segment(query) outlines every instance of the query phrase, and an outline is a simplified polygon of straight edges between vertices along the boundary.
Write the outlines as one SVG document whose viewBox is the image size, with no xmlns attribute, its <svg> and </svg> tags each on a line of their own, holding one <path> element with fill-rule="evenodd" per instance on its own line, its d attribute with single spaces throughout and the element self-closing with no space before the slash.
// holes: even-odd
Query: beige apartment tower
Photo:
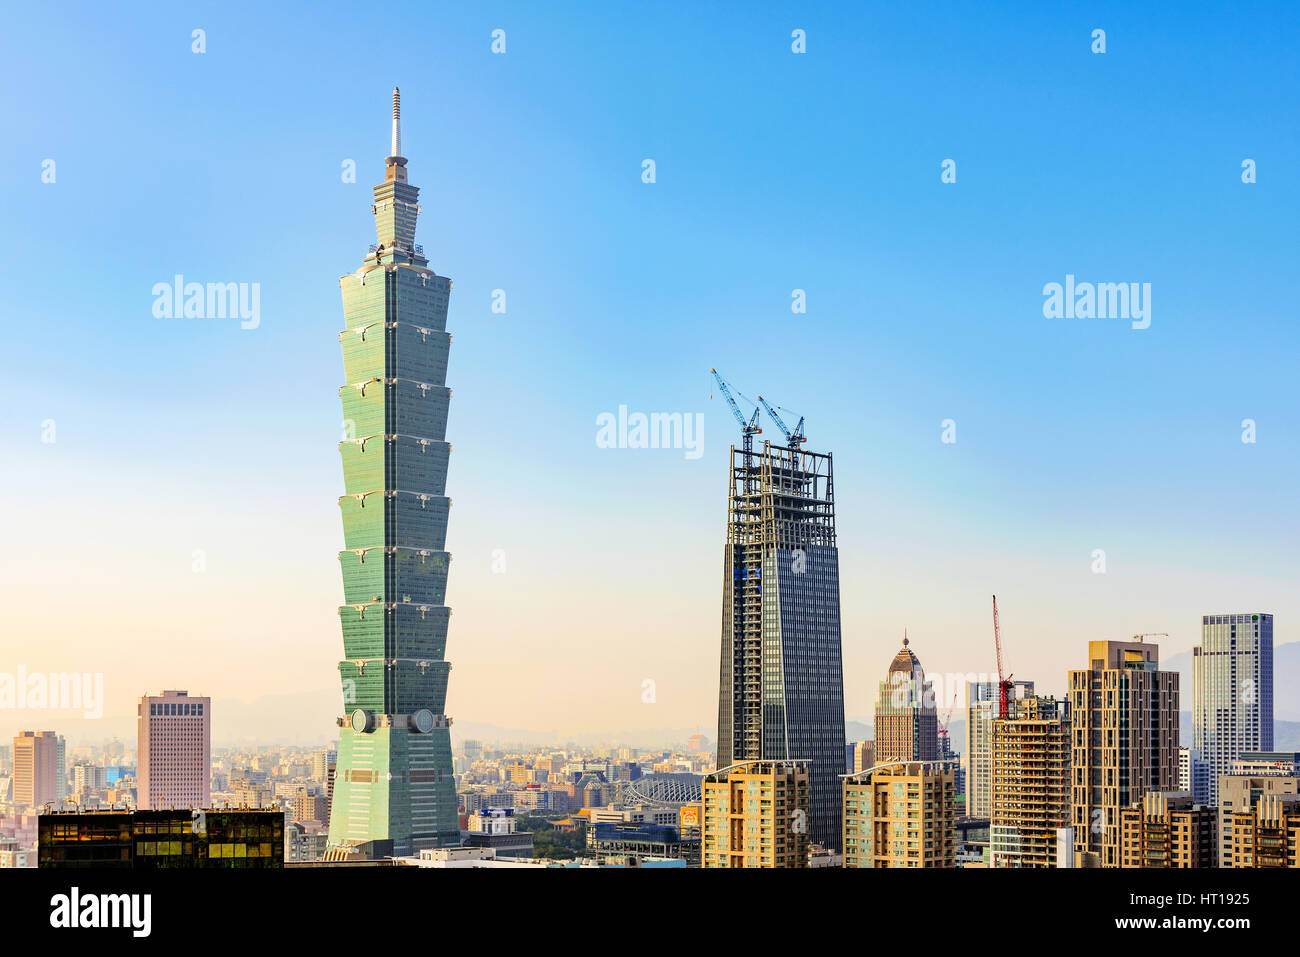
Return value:
<svg viewBox="0 0 1300 957">
<path fill-rule="evenodd" d="M 26 731 L 13 738 L 13 804 L 23 807 L 38 808 L 58 800 L 58 776 L 67 772 L 59 764 L 59 739 L 54 731 Z"/>
<path fill-rule="evenodd" d="M 211 701 L 206 697 L 191 697 L 185 690 L 164 690 L 161 696 L 141 696 L 138 708 L 138 734 L 137 805 L 142 811 L 210 807 Z"/>
<path fill-rule="evenodd" d="M 707 775 L 703 781 L 702 868 L 800 868 L 808 866 L 808 840 L 810 763 L 799 761 L 750 761 L 720 769 Z"/>
<path fill-rule="evenodd" d="M 1211 868 L 1217 865 L 1216 814 L 1214 807 L 1195 805 L 1193 795 L 1187 792 L 1149 792 L 1139 801 L 1121 811 L 1121 866 L 1125 868 Z"/>
<path fill-rule="evenodd" d="M 1058 858 L 1058 837 L 1061 830 L 1071 825 L 1070 720 L 1067 700 L 1036 696 L 1011 700 L 1012 716 L 1005 720 L 994 718 L 991 723 L 990 848 L 992 867 L 1055 867 L 1064 865 Z"/>
<path fill-rule="evenodd" d="M 1297 792 L 1298 777 L 1292 776 L 1232 776 L 1221 777 L 1219 866 L 1225 868 L 1300 867 L 1300 796 Z"/>
<path fill-rule="evenodd" d="M 1178 773 L 1179 675 L 1158 669 L 1159 653 L 1157 646 L 1136 636 L 1132 641 L 1089 641 L 1089 668 L 1069 672 L 1072 749 L 1072 807 L 1076 858 L 1079 866 L 1121 867 L 1120 811 L 1138 801 L 1148 792 L 1177 791 Z"/>
<path fill-rule="evenodd" d="M 935 761 L 909 761 L 880 765 L 843 778 L 843 825 L 844 867 L 860 868 L 951 868 L 955 866 L 955 787 L 951 763 Z"/>
</svg>

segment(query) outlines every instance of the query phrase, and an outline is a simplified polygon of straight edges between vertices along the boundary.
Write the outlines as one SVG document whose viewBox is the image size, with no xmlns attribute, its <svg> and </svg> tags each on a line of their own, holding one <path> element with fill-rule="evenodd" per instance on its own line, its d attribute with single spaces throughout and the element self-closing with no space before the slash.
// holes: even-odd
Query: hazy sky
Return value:
<svg viewBox="0 0 1300 957">
<path fill-rule="evenodd" d="M 1297 68 L 1295 8 L 1179 7 L 1178 11 L 994 9 L 968 4 L 790 7 L 535 4 L 278 7 L 218 3 L 199 13 L 160 7 L 16 6 L 0 38 L 4 469 L 0 469 L 0 670 L 103 672 L 107 714 L 133 715 L 138 694 L 174 686 L 224 699 L 313 692 L 337 686 L 341 465 L 339 276 L 356 268 L 374 237 L 370 187 L 382 179 L 391 86 L 403 88 L 404 152 L 424 205 L 418 236 L 436 271 L 454 278 L 451 311 L 450 715 L 469 721 L 566 732 L 699 726 L 712 736 L 716 707 L 727 451 L 738 432 L 707 371 L 806 416 L 810 447 L 835 453 L 847 714 L 864 717 L 905 628 L 928 671 L 992 670 L 989 594 L 998 592 L 1010 670 L 1058 693 L 1091 639 L 1170 631 L 1169 654 L 1193 645 L 1202 613 L 1273 611 L 1278 643 L 1297 639 L 1297 554 Z M 174 278 L 260 284 L 260 321 L 155 318 L 151 288 Z M 598 448 L 596 418 L 619 409 L 703 414 L 703 452 Z M 1121 319 L 1045 319 L 1043 286 L 1077 281 L 1151 283 L 1149 329 Z M 329 733 L 334 714 L 318 708 L 300 719 Z M 55 714 L 35 723 L 75 732 L 85 724 Z M 806 54 L 791 52 L 794 29 L 806 30 Z M 1242 183 L 1243 160 L 1254 159 L 1258 182 Z M 807 313 L 791 312 L 794 289 L 805 290 Z M 956 443 L 941 442 L 943 420 L 955 420 Z"/>
</svg>

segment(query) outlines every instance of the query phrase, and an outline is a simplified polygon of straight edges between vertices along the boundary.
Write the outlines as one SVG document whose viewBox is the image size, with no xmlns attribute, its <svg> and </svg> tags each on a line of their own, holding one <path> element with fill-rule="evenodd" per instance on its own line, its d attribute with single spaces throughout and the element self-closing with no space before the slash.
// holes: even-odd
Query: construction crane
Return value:
<svg viewBox="0 0 1300 957">
<path fill-rule="evenodd" d="M 940 743 L 940 756 L 943 757 L 951 753 L 949 738 L 949 723 L 951 715 L 957 704 L 958 692 L 954 689 L 952 702 L 944 712 L 941 718 L 937 717 L 938 733 L 942 739 Z"/>
<path fill-rule="evenodd" d="M 760 410 L 756 406 L 751 418 L 747 422 L 726 382 L 717 372 L 715 368 L 711 368 L 711 372 L 742 430 L 744 450 L 747 463 L 752 452 L 752 435 L 761 434 L 762 430 L 758 424 Z"/>
<path fill-rule="evenodd" d="M 804 417 L 800 417 L 795 430 L 791 432 L 777 413 L 760 394 L 758 400 L 786 437 L 787 443 L 792 450 L 796 450 L 800 444 L 806 442 L 806 438 L 803 433 L 804 423 Z"/>
<path fill-rule="evenodd" d="M 999 619 L 996 601 L 996 595 L 993 595 L 993 615 L 995 646 L 999 685 L 999 718 L 1005 721 L 1009 716 L 1009 709 L 1012 686 L 1012 675 L 1004 675 Z"/>
<path fill-rule="evenodd" d="M 1158 638 L 1169 637 L 1169 633 L 1144 633 L 1133 635 L 1133 640 L 1140 642 L 1147 638 Z"/>
</svg>

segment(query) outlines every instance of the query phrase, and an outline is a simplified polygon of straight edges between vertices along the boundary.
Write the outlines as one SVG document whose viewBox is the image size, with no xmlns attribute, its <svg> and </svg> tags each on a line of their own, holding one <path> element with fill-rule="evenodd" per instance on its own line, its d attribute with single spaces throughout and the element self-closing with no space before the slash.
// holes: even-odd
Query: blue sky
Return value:
<svg viewBox="0 0 1300 957">
<path fill-rule="evenodd" d="M 228 697 L 331 687 L 338 653 L 337 604 L 340 275 L 355 268 L 374 237 L 369 188 L 381 180 L 391 86 L 403 88 L 404 150 L 424 204 L 418 237 L 437 272 L 452 276 L 452 607 L 452 713 L 509 726 L 568 729 L 709 726 L 714 710 L 727 447 L 736 433 L 707 370 L 806 416 L 810 446 L 835 453 L 848 713 L 864 714 L 906 624 L 929 670 L 991 668 L 987 595 L 997 591 L 1016 673 L 1059 691 L 1088 639 L 1169 630 L 1171 653 L 1191 646 L 1203 612 L 1273 610 L 1279 642 L 1295 638 L 1297 411 L 1297 11 L 1289 5 L 1179 7 L 910 5 L 409 5 L 211 6 L 29 6 L 10 11 L 0 45 L 2 229 L 6 459 L 0 517 L 12 533 L 0 587 L 19 611 L 0 653 L 34 667 L 106 670 L 121 710 L 163 683 Z M 153 318 L 151 288 L 180 272 L 192 280 L 260 283 L 261 324 Z M 595 418 L 619 407 L 705 414 L 705 454 L 596 448 Z M 1043 318 L 1043 286 L 1069 274 L 1082 281 L 1151 283 L 1152 324 Z M 661 688 L 654 709 L 641 701 L 645 676 Z M 507 291 L 506 315 L 490 312 L 492 289 Z M 806 30 L 807 54 L 791 53 L 791 30 Z M 807 314 L 791 313 L 791 290 L 806 290 Z M 1256 420 L 1258 442 L 1241 443 L 1242 419 Z M 1092 550 L 1106 550 L 1107 574 L 1091 573 Z M 1258 183 L 1241 183 L 1243 159 L 1257 162 Z M 506 54 L 491 54 L 492 30 L 506 31 Z M 946 418 L 957 421 L 957 443 L 939 442 Z M 940 183 L 943 160 L 956 161 L 957 183 Z M 206 53 L 191 53 L 191 30 L 205 30 Z M 656 183 L 641 182 L 643 159 L 656 160 Z M 1106 53 L 1089 50 L 1096 28 L 1106 30 Z M 56 182 L 41 182 L 42 160 L 56 161 Z M 499 548 L 510 571 L 490 571 Z"/>
</svg>

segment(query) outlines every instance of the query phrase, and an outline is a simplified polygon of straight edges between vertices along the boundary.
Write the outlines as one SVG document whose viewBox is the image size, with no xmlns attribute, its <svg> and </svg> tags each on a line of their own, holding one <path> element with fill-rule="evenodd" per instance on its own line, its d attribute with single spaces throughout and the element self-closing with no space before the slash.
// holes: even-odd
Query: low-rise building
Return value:
<svg viewBox="0 0 1300 957">
<path fill-rule="evenodd" d="M 44 868 L 71 867 L 129 869 L 189 868 L 279 868 L 284 864 L 284 817 L 281 812 L 265 810 L 116 810 L 57 812 L 40 815 L 38 827 L 38 866 Z"/>
<path fill-rule="evenodd" d="M 1216 809 L 1196 803 L 1191 792 L 1150 792 L 1140 801 L 1121 811 L 1121 868 L 1208 868 L 1217 866 Z"/>
</svg>

